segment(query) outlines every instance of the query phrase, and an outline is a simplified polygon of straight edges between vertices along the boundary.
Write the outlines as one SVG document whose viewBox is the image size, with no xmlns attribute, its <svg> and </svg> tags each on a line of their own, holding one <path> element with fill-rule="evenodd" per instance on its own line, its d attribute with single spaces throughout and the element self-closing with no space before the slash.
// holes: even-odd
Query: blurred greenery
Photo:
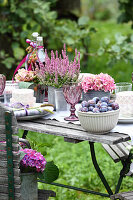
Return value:
<svg viewBox="0 0 133 200">
<path fill-rule="evenodd" d="M 93 166 L 90 153 L 89 145 L 87 141 L 76 144 L 69 143 L 65 142 L 63 138 L 39 133 L 29 132 L 27 136 L 31 144 L 32 148 L 33 148 L 42 153 L 45 157 L 47 161 L 53 160 L 55 164 L 59 167 L 59 177 L 56 182 L 64 184 L 69 185 L 85 188 L 91 190 L 95 190 L 100 192 L 107 193 L 97 174 Z M 117 183 L 119 177 L 119 173 L 122 167 L 122 163 L 114 163 L 113 161 L 100 144 L 96 143 L 95 146 L 96 154 L 98 162 L 106 178 L 107 179 L 112 190 L 115 191 L 115 187 Z M 39 183 L 39 188 L 44 189 L 48 189 L 56 191 L 56 198 L 51 198 L 49 199 L 64 200 L 68 200 L 70 199 L 75 200 L 79 199 L 86 200 L 106 200 L 107 198 L 102 197 L 81 192 L 67 189 L 59 187 L 43 184 Z M 123 181 L 120 191 L 127 191 L 132 190 L 133 181 L 132 177 L 126 177 Z M 19 136 L 22 137 L 22 131 L 20 131 Z"/>
<path fill-rule="evenodd" d="M 89 15 L 81 15 L 76 21 L 74 20 L 62 18 L 58 19 L 58 1 L 54 0 L 24 0 L 23 2 L 16 0 L 1 0 L 0 9 L 0 15 L 1 19 L 0 24 L 0 41 L 1 45 L 0 54 L 0 62 L 1 72 L 7 76 L 7 79 L 11 79 L 15 69 L 19 63 L 26 54 L 25 49 L 27 45 L 25 41 L 27 37 L 31 39 L 32 32 L 38 31 L 44 38 L 44 45 L 50 54 L 51 49 L 61 51 L 65 42 L 70 60 L 73 58 L 75 47 L 81 54 L 81 71 L 95 73 L 106 72 L 113 76 L 116 82 L 121 81 L 131 81 L 132 64 L 133 60 L 132 45 L 132 35 L 131 22 L 124 24 L 116 24 L 115 13 L 119 13 L 118 10 L 118 3 L 111 2 L 108 0 L 96 0 L 87 5 L 88 9 L 95 11 L 95 20 Z M 119 36 L 116 41 L 115 39 L 116 34 L 126 38 L 118 47 Z M 105 42 L 110 41 L 110 48 L 107 43 L 105 47 Z M 105 10 L 105 17 L 97 17 L 97 15 L 104 15 Z M 130 4 L 130 0 L 120 1 L 125 2 Z M 108 18 L 106 15 L 109 11 L 110 8 L 110 14 Z M 127 22 L 130 21 L 131 16 L 129 16 Z M 87 1 L 83 0 L 80 2 Z M 119 52 L 115 52 L 119 50 Z"/>
</svg>

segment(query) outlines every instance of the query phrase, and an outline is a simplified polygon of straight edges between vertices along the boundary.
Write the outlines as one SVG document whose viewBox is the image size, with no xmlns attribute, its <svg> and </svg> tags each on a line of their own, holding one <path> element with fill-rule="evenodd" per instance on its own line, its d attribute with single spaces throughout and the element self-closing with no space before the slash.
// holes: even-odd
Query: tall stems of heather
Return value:
<svg viewBox="0 0 133 200">
<path fill-rule="evenodd" d="M 42 83 L 49 86 L 53 86 L 58 88 L 63 86 L 64 84 L 68 84 L 72 82 L 76 82 L 78 78 L 80 71 L 80 52 L 77 53 L 77 49 L 75 49 L 75 56 L 73 61 L 69 61 L 68 55 L 66 53 L 66 48 L 64 44 L 64 49 L 62 50 L 62 54 L 59 55 L 57 50 L 55 53 L 55 55 L 53 49 L 51 52 L 51 58 L 48 56 L 47 51 L 46 49 L 45 52 L 46 55 L 45 60 L 45 64 L 41 63 L 39 63 L 39 66 L 41 67 L 36 66 L 36 72 L 39 79 L 41 83 Z"/>
</svg>

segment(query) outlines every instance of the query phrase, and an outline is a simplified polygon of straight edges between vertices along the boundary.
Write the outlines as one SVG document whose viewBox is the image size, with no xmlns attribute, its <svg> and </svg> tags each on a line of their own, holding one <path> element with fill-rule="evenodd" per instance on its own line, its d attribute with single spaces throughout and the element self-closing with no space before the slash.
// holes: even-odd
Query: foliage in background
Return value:
<svg viewBox="0 0 133 200">
<path fill-rule="evenodd" d="M 121 13 L 119 17 L 118 16 L 118 21 L 119 23 L 123 23 L 126 22 L 124 23 L 131 22 L 131 26 L 133 30 L 133 1 L 131 0 L 118 0 L 119 4 L 119 8 L 121 11 Z"/>
<path fill-rule="evenodd" d="M 122 32 L 125 26 L 123 25 L 120 30 L 119 27 L 120 25 L 115 26 L 115 23 L 108 23 L 108 21 L 104 21 L 104 23 L 97 21 L 90 21 L 88 16 L 82 16 L 76 21 L 69 19 L 58 19 L 57 12 L 51 10 L 51 5 L 58 6 L 58 1 L 54 0 L 38 0 L 24 0 L 23 2 L 16 0 L 6 1 L 8 0 L 1 0 L 2 3 L 0 9 L 0 41 L 1 45 L 0 54 L 0 66 L 1 70 L 7 77 L 7 79 L 11 79 L 14 71 L 18 64 L 26 54 L 25 49 L 27 45 L 25 41 L 26 38 L 31 38 L 31 34 L 36 31 L 40 33 L 44 38 L 44 45 L 47 49 L 49 53 L 51 49 L 60 51 L 65 43 L 66 45 L 70 60 L 72 60 L 74 55 L 74 49 L 77 48 L 81 55 L 81 71 L 84 72 L 98 73 L 102 72 L 104 73 L 108 73 L 112 76 L 120 81 L 127 76 L 127 81 L 131 70 L 131 64 L 120 61 L 120 59 L 112 58 L 112 52 L 105 53 L 100 56 L 101 52 L 97 54 L 97 51 L 104 40 L 104 37 L 110 39 L 110 36 L 113 36 L 117 32 L 117 26 L 120 32 Z M 98 5 L 103 4 L 109 0 L 98 0 Z M 112 67 L 107 66 L 108 57 L 113 65 Z M 126 38 L 129 31 L 128 27 L 124 35 Z M 89 56 L 92 51 L 96 55 L 93 57 Z M 125 76 L 124 65 L 128 70 Z M 116 70 L 120 72 L 116 76 Z M 97 48 L 95 48 L 95 43 L 97 44 Z M 111 6 L 111 10 L 115 9 Z M 106 34 L 102 34 L 105 30 Z M 126 53 L 126 59 L 128 56 Z M 128 43 L 128 40 L 125 41 Z M 126 51 L 127 53 L 127 46 Z"/>
<path fill-rule="evenodd" d="M 128 37 L 126 36 L 121 35 L 120 33 L 116 33 L 115 36 L 115 41 L 113 42 L 109 41 L 111 40 L 107 38 L 104 39 L 104 45 L 99 48 L 97 52 L 98 56 L 101 56 L 107 54 L 109 55 L 107 65 L 108 63 L 109 67 L 113 66 L 117 61 L 122 60 L 127 63 L 130 61 L 132 65 L 133 63 L 133 34 Z"/>
<path fill-rule="evenodd" d="M 13 1 L 8 1 L 5 5 L 0 7 L 0 19 L 1 17 L 0 26 L 0 38 L 1 46 L 0 57 L 2 61 L 1 62 L 2 66 L 7 68 L 8 69 L 14 68 L 15 69 L 19 61 L 21 61 L 23 57 L 25 54 L 25 50 L 24 50 L 26 46 L 25 39 L 29 37 L 31 37 L 32 32 L 33 32 L 37 31 L 41 33 L 44 32 L 47 37 L 47 33 L 51 27 L 52 26 L 54 26 L 54 19 L 56 19 L 56 12 L 52 11 L 50 11 L 50 3 L 48 2 L 44 2 L 43 0 L 37 1 L 39 0 L 24 0 L 23 2 L 16 0 L 11 0 Z"/>
<path fill-rule="evenodd" d="M 1 17 L 0 26 L 0 36 L 1 48 L 0 52 L 1 66 L 2 70 L 7 73 L 4 68 L 14 70 L 17 66 L 17 64 L 21 61 L 25 54 L 25 50 L 24 50 L 26 46 L 25 39 L 29 37 L 30 39 L 32 32 L 38 31 L 44 38 L 44 46 L 49 50 L 53 49 L 58 50 L 62 49 L 65 42 L 69 52 L 74 53 L 73 49 L 77 48 L 81 52 L 81 56 L 84 57 L 84 52 L 88 51 L 88 47 L 90 40 L 90 34 L 96 30 L 93 28 L 89 28 L 88 23 L 88 17 L 83 17 L 79 18 L 78 23 L 75 21 L 62 19 L 58 21 L 56 12 L 50 10 L 50 3 L 42 0 L 38 1 L 39 0 L 24 0 L 23 2 L 14 0 L 8 2 L 0 7 L 0 19 Z"/>
</svg>

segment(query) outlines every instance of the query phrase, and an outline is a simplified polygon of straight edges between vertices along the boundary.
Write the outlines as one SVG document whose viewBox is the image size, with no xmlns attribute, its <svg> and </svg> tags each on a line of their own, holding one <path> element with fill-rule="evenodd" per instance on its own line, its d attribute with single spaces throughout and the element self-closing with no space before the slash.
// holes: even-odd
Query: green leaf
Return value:
<svg viewBox="0 0 133 200">
<path fill-rule="evenodd" d="M 5 68 L 11 69 L 12 68 L 12 64 L 14 64 L 15 60 L 14 58 L 10 57 L 5 59 L 1 62 L 7 67 Z"/>
<path fill-rule="evenodd" d="M 74 40 L 72 38 L 68 37 L 66 39 L 66 43 L 70 45 L 74 44 Z"/>
<path fill-rule="evenodd" d="M 120 33 L 116 33 L 115 36 L 115 37 L 117 44 L 121 44 L 128 38 L 126 36 L 122 36 Z"/>
<path fill-rule="evenodd" d="M 26 154 L 27 153 L 25 153 L 22 151 L 20 151 L 20 162 Z"/>
<path fill-rule="evenodd" d="M 107 38 L 106 39 L 105 37 L 104 42 L 107 46 L 110 42 L 111 41 Z"/>
<path fill-rule="evenodd" d="M 19 81 L 19 87 L 20 89 L 25 88 L 29 88 L 32 84 L 33 86 L 33 82 L 25 82 L 21 81 L 20 83 Z"/>
<path fill-rule="evenodd" d="M 19 43 L 17 42 L 12 42 L 11 46 L 13 48 L 11 49 L 18 48 L 19 47 Z"/>
<path fill-rule="evenodd" d="M 92 32 L 96 33 L 97 31 L 98 30 L 94 27 L 90 27 L 89 31 L 90 29 L 90 32 Z"/>
<path fill-rule="evenodd" d="M 13 49 L 13 53 L 15 58 L 19 60 L 20 59 L 22 59 L 25 53 L 24 49 L 20 48 L 21 47 L 17 47 Z"/>
<path fill-rule="evenodd" d="M 113 51 L 117 53 L 120 52 L 120 47 L 117 45 L 112 45 L 111 48 Z"/>
<path fill-rule="evenodd" d="M 100 47 L 97 52 L 97 53 L 99 56 L 103 55 L 103 54 L 105 51 L 106 50 L 102 47 Z"/>
<path fill-rule="evenodd" d="M 82 26 L 87 25 L 89 25 L 89 17 L 85 16 L 83 16 L 79 18 L 78 21 L 78 25 Z"/>
<path fill-rule="evenodd" d="M 44 169 L 43 173 L 39 173 L 38 176 L 38 177 L 48 183 L 51 183 L 57 179 L 59 175 L 59 170 L 57 166 L 55 165 L 53 161 L 49 162 L 47 162 L 45 170 Z"/>
<path fill-rule="evenodd" d="M 133 41 L 133 33 L 130 37 L 131 41 L 132 43 Z"/>
</svg>

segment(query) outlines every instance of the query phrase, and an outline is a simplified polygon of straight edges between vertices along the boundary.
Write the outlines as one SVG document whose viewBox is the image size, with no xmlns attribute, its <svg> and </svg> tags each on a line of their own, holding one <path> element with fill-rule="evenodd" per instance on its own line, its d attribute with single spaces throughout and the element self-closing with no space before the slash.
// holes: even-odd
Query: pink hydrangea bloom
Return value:
<svg viewBox="0 0 133 200">
<path fill-rule="evenodd" d="M 104 92 L 110 91 L 110 92 L 114 90 L 115 88 L 115 84 L 114 80 L 110 75 L 101 73 L 99 74 L 95 74 L 97 75 L 91 74 L 90 74 L 86 77 L 85 77 L 81 83 L 83 91 L 86 93 L 87 92 L 90 90 L 100 91 L 101 90 L 106 91 Z"/>
<path fill-rule="evenodd" d="M 31 169 L 36 171 L 37 172 L 43 172 L 46 166 L 47 161 L 45 159 L 42 154 L 32 149 L 28 149 L 27 148 L 19 150 L 22 151 L 25 153 L 26 153 L 26 154 L 20 162 L 20 166 L 24 167 L 22 168 L 26 168 L 30 167 Z"/>
<path fill-rule="evenodd" d="M 35 79 L 36 73 L 35 71 L 29 71 L 23 68 L 21 69 L 19 69 L 17 74 L 15 75 L 15 79 L 17 82 L 22 81 L 28 82 L 33 81 L 34 77 Z"/>
</svg>

